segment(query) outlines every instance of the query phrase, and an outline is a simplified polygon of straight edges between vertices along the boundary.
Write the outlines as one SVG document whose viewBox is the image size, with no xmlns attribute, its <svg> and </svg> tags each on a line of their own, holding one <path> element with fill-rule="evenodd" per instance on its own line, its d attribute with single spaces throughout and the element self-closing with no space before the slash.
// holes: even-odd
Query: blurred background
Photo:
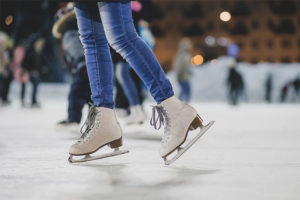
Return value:
<svg viewBox="0 0 300 200">
<path fill-rule="evenodd" d="M 175 90 L 178 94 L 180 89 L 176 90 L 176 79 L 172 71 L 174 67 L 174 59 L 178 50 L 178 43 L 183 37 L 188 38 L 192 44 L 191 55 L 192 77 L 190 77 L 191 87 L 191 96 L 193 100 L 214 101 L 225 101 L 228 97 L 228 88 L 233 80 L 229 80 L 229 67 L 235 66 L 236 71 L 241 75 L 242 79 L 239 84 L 243 84 L 241 93 L 246 101 L 255 101 L 296 102 L 299 97 L 300 28 L 300 2 L 296 0 L 193 0 L 187 1 L 175 0 L 155 1 L 141 1 L 144 6 L 142 14 L 149 23 L 149 27 L 155 39 L 154 51 L 165 71 L 172 73 L 168 75 L 175 85 Z M 1 0 L 0 5 L 0 31 L 9 35 L 8 53 L 11 61 L 13 57 L 13 50 L 19 44 L 31 38 L 39 38 L 40 48 L 35 55 L 39 57 L 38 66 L 31 68 L 36 68 L 40 82 L 64 83 L 70 81 L 70 75 L 67 71 L 68 67 L 64 61 L 61 41 L 54 38 L 51 31 L 54 21 L 54 16 L 58 9 L 65 7 L 67 2 L 45 0 L 39 1 Z M 9 68 L 14 74 L 14 67 Z M 32 39 L 35 43 L 37 39 Z"/>
<path fill-rule="evenodd" d="M 111 50 L 115 74 L 115 100 L 116 112 L 124 134 L 124 149 L 130 149 L 130 154 L 76 165 L 67 163 L 68 149 L 81 134 L 79 130 L 86 118 L 90 99 L 90 91 L 83 51 L 80 41 L 72 3 L 65 1 L 43 0 L 0 0 L 0 188 L 1 199 L 98 199 L 171 199 L 231 199 L 291 200 L 300 199 L 300 144 L 300 126 L 299 121 L 300 105 L 300 0 L 152 0 L 131 1 L 134 24 L 139 35 L 154 52 L 172 84 L 177 97 L 195 107 L 205 124 L 212 120 L 216 121 L 213 127 L 186 153 L 173 165 L 165 167 L 157 152 L 163 130 L 155 131 L 149 124 L 154 101 L 137 76 L 120 56 Z M 132 106 L 128 94 L 127 80 L 133 81 L 138 93 L 139 106 Z"/>
</svg>

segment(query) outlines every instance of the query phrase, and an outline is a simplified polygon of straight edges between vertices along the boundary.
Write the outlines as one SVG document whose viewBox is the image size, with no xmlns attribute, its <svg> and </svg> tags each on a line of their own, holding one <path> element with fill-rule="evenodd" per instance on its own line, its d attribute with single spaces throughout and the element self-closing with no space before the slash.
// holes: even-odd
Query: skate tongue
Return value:
<svg viewBox="0 0 300 200">
<path fill-rule="evenodd" d="M 157 131 L 158 130 L 160 129 L 163 124 L 164 126 L 165 119 L 164 121 L 165 112 L 162 106 L 151 106 L 153 107 L 152 110 L 152 116 L 150 120 L 150 125 L 154 127 Z M 156 114 L 157 112 L 157 116 L 156 118 Z"/>
<path fill-rule="evenodd" d="M 95 106 L 91 106 L 89 110 L 88 116 L 87 119 L 81 128 L 80 133 L 81 131 L 82 135 L 81 138 L 84 139 L 85 137 L 92 128 L 93 128 L 95 119 L 97 114 L 97 111 Z"/>
</svg>

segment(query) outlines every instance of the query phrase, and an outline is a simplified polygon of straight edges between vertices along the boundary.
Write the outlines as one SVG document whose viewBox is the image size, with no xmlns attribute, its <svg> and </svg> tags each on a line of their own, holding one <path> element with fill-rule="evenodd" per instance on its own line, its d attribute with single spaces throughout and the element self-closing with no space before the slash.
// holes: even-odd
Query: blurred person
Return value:
<svg viewBox="0 0 300 200">
<path fill-rule="evenodd" d="M 236 64 L 235 60 L 232 60 L 232 62 L 229 67 L 230 68 L 228 74 L 227 80 L 228 90 L 228 95 L 230 104 L 235 105 L 239 104 L 238 103 L 239 97 L 243 95 L 244 89 L 244 82 L 242 76 L 236 69 Z"/>
<path fill-rule="evenodd" d="M 289 89 L 292 85 L 292 82 L 289 82 L 285 84 L 284 85 L 281 89 L 280 96 L 280 102 L 283 103 L 287 101 L 287 96 Z"/>
<path fill-rule="evenodd" d="M 138 33 L 139 35 L 148 46 L 153 50 L 153 49 L 155 45 L 155 40 L 150 28 L 149 29 L 149 24 L 146 20 L 142 19 L 141 18 L 138 22 Z"/>
<path fill-rule="evenodd" d="M 86 123 L 84 124 L 85 130 L 80 140 L 71 146 L 69 152 L 69 162 L 81 162 L 129 153 L 127 150 L 118 150 L 122 143 L 122 130 L 115 116 L 113 96 L 113 68 L 108 43 L 125 59 L 141 78 L 149 90 L 158 105 L 153 106 L 153 113 L 150 123 L 154 128 L 159 129 L 161 125 L 165 125 L 165 130 L 162 140 L 160 152 L 161 157 L 165 160 L 165 164 L 169 164 L 175 161 L 184 152 L 198 139 L 202 136 L 207 129 L 213 124 L 213 122 L 204 128 L 201 119 L 194 108 L 184 103 L 175 97 L 171 84 L 165 75 L 160 65 L 152 51 L 136 33 L 133 23 L 130 2 L 125 0 L 113 2 L 75 2 L 75 11 L 78 22 L 80 37 L 82 43 L 85 50 L 85 56 L 92 94 L 92 99 L 94 104 L 90 109 Z M 184 148 L 179 147 L 184 143 L 189 131 L 199 127 L 203 128 L 196 138 Z M 94 157 L 89 155 L 106 145 L 114 149 L 114 152 Z M 177 149 L 178 151 L 177 155 L 171 160 L 167 160 L 167 156 Z M 80 156 L 85 155 L 83 159 L 73 159 L 73 156 Z"/>
<path fill-rule="evenodd" d="M 294 80 L 290 81 L 283 85 L 283 87 L 281 89 L 280 98 L 280 102 L 282 102 L 283 103 L 288 101 L 287 96 L 288 98 L 289 91 L 292 95 L 291 97 L 291 101 L 293 101 L 298 102 L 296 101 L 300 100 L 300 79 L 298 75 Z"/>
<path fill-rule="evenodd" d="M 296 76 L 298 77 L 293 81 L 293 86 L 295 94 L 295 98 L 296 102 L 300 100 L 300 75 Z"/>
<path fill-rule="evenodd" d="M 142 107 L 141 101 L 140 100 L 138 88 L 136 84 L 140 84 L 141 84 L 139 80 L 138 83 L 134 81 L 130 65 L 124 60 L 122 60 L 117 63 L 115 68 L 116 74 L 116 78 L 122 89 L 128 101 L 130 114 L 129 116 L 126 116 L 126 124 L 129 125 L 139 124 L 143 124 L 146 117 Z"/>
<path fill-rule="evenodd" d="M 10 89 L 10 84 L 13 78 L 12 73 L 9 66 L 10 64 L 10 48 L 12 47 L 12 43 L 10 40 L 9 36 L 4 32 L 0 31 L 0 104 L 5 105 L 9 104 L 10 102 L 8 99 L 9 87 Z"/>
<path fill-rule="evenodd" d="M 110 50 L 114 69 L 114 73 L 115 79 L 114 78 L 115 94 L 115 99 L 114 97 L 115 105 L 115 110 L 118 117 L 125 118 L 123 119 L 129 118 L 130 114 L 130 105 L 127 97 L 123 89 L 124 85 L 121 85 L 122 79 L 123 79 L 122 74 L 123 69 L 122 67 L 122 63 L 127 63 L 117 52 L 110 47 Z M 140 79 L 134 71 L 130 68 L 129 67 L 130 77 L 130 78 L 134 84 L 137 91 L 137 93 L 140 104 L 142 104 L 145 98 L 142 88 L 141 80 Z"/>
<path fill-rule="evenodd" d="M 228 93 L 229 103 L 233 105 L 237 105 L 238 103 L 239 97 L 240 97 L 244 96 L 247 100 L 247 96 L 245 92 L 244 83 L 242 75 L 236 70 L 237 64 L 237 62 L 239 55 L 240 50 L 238 45 L 231 40 L 228 40 L 227 47 L 227 55 L 231 58 L 229 61 L 229 69 L 227 81 L 228 89 Z"/>
<path fill-rule="evenodd" d="M 265 83 L 265 99 L 267 102 L 271 102 L 272 100 L 272 96 L 273 82 L 273 78 L 272 74 L 268 74 L 267 79 Z"/>
<path fill-rule="evenodd" d="M 31 107 L 35 108 L 39 108 L 41 104 L 37 101 L 38 87 L 40 80 L 41 59 L 41 55 L 44 45 L 45 41 L 44 40 L 40 35 L 39 33 L 31 33 L 23 42 L 24 52 L 24 56 L 21 65 L 21 99 L 22 106 L 26 106 L 25 98 L 26 90 L 27 83 L 30 82 L 32 85 L 31 103 Z"/>
<path fill-rule="evenodd" d="M 138 102 L 142 105 L 145 98 L 141 81 L 137 74 L 133 71 L 131 67 L 126 65 L 127 63 L 121 56 L 112 49 L 111 49 L 113 64 L 114 62 L 114 67 L 115 77 L 114 81 L 115 89 L 115 109 L 118 117 L 124 118 L 128 121 L 127 119 L 130 119 L 130 115 L 135 116 L 130 114 L 130 106 L 128 98 L 125 93 L 124 90 L 124 84 L 121 84 L 122 80 L 131 80 L 134 85 L 134 87 L 137 91 L 138 98 Z M 129 77 L 130 79 L 123 78 L 124 74 L 124 71 L 129 73 Z M 125 67 L 123 68 L 122 69 L 124 63 Z M 125 75 L 127 75 L 126 72 Z"/>
<path fill-rule="evenodd" d="M 189 102 L 190 101 L 191 93 L 191 88 L 189 80 L 192 74 L 190 69 L 191 63 L 190 64 L 191 58 L 192 42 L 189 38 L 184 38 L 180 40 L 179 45 L 179 49 L 174 59 L 174 69 L 177 75 L 177 80 L 181 88 L 179 96 L 179 99 L 185 102 Z"/>
<path fill-rule="evenodd" d="M 90 97 L 91 93 L 89 83 L 86 67 L 83 47 L 79 39 L 79 35 L 77 25 L 77 21 L 75 15 L 73 3 L 69 3 L 67 6 L 58 10 L 54 18 L 55 22 L 52 29 L 52 32 L 55 38 L 61 39 L 62 43 L 62 48 L 64 53 L 64 57 L 67 64 L 71 70 L 73 77 L 68 96 L 68 114 L 67 118 L 57 123 L 57 128 L 67 129 L 73 131 L 77 131 L 82 117 L 82 110 L 86 104 L 91 101 Z"/>
</svg>

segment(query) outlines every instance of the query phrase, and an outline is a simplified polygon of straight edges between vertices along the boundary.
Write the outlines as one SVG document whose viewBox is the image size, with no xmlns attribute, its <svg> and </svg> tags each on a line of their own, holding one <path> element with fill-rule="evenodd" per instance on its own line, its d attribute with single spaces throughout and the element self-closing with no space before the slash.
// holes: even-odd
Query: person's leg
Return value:
<svg viewBox="0 0 300 200">
<path fill-rule="evenodd" d="M 115 96 L 115 107 L 119 109 L 123 109 L 127 111 L 127 110 L 129 107 L 129 103 L 123 90 L 122 87 L 119 82 L 118 79 L 115 79 L 115 91 L 116 89 Z"/>
<path fill-rule="evenodd" d="M 180 87 L 179 99 L 183 101 L 184 99 L 184 86 L 183 81 L 180 81 L 178 82 Z"/>
<path fill-rule="evenodd" d="M 79 2 L 75 1 L 75 9 L 81 41 L 85 51 L 85 56 L 92 93 L 92 99 L 95 105 L 90 107 L 87 119 L 84 125 L 81 129 L 82 136 L 77 142 L 70 147 L 69 154 L 70 154 L 69 161 L 72 162 L 80 162 L 128 153 L 129 151 L 125 150 L 121 151 L 118 147 L 122 146 L 122 130 L 117 120 L 114 108 L 113 95 L 113 68 L 112 61 L 108 45 L 101 21 L 99 16 L 99 12 L 97 7 L 97 3 Z M 106 145 L 108 145 L 115 150 L 111 153 L 95 157 L 88 156 Z M 80 160 L 74 160 L 72 156 L 79 156 L 82 155 L 87 155 Z"/>
<path fill-rule="evenodd" d="M 124 62 L 118 62 L 116 66 L 116 77 L 118 80 L 127 98 L 130 105 L 130 106 L 134 106 L 140 104 L 138 94 L 138 92 L 134 82 L 131 76 L 131 75 L 130 71 L 131 69 L 128 63 Z"/>
<path fill-rule="evenodd" d="M 183 102 L 188 102 L 189 100 L 190 93 L 190 89 L 189 82 L 187 81 L 180 81 L 181 91 L 180 96 L 180 100 L 185 101 Z"/>
<path fill-rule="evenodd" d="M 188 81 L 186 81 L 186 102 L 189 102 L 191 98 L 191 91 L 190 82 Z"/>
<path fill-rule="evenodd" d="M 13 75 L 12 72 L 9 72 L 8 76 L 6 77 L 5 77 L 4 81 L 2 98 L 3 102 L 9 103 L 8 95 L 9 93 L 10 85 L 13 79 Z"/>
<path fill-rule="evenodd" d="M 0 98 L 3 99 L 4 85 L 4 76 L 0 74 Z"/>
<path fill-rule="evenodd" d="M 82 115 L 82 110 L 85 104 L 88 102 L 90 93 L 89 83 L 87 79 L 86 70 L 87 69 L 83 68 L 75 73 L 73 78 L 73 82 L 72 82 L 68 99 L 69 100 L 68 105 L 68 117 L 69 121 L 73 122 L 80 123 Z"/>
<path fill-rule="evenodd" d="M 30 80 L 33 86 L 32 97 L 32 105 L 38 104 L 37 103 L 37 94 L 38 90 L 39 78 L 38 76 L 32 76 L 31 75 Z"/>
<path fill-rule="evenodd" d="M 110 44 L 130 65 L 136 72 L 143 81 L 149 90 L 151 94 L 157 103 L 160 103 L 164 100 L 174 95 L 172 87 L 169 81 L 166 77 L 162 69 L 153 52 L 137 34 L 134 27 L 132 18 L 131 7 L 130 3 L 106 3 L 100 2 L 98 5 L 102 22 L 107 39 Z"/>
<path fill-rule="evenodd" d="M 75 11 L 78 23 L 78 26 L 80 35 L 80 39 L 83 45 L 85 52 L 85 56 L 92 95 L 91 97 L 96 107 L 103 107 L 112 108 L 114 107 L 113 96 L 113 67 L 110 53 L 108 44 L 103 28 L 100 18 L 96 3 L 89 3 L 75 2 Z"/>
<path fill-rule="evenodd" d="M 130 115 L 127 119 L 126 125 L 130 125 L 135 124 L 140 124 L 144 123 L 145 117 L 144 111 L 143 110 L 139 99 L 137 87 L 132 77 L 130 65 L 126 62 L 125 61 L 123 62 L 119 62 L 116 67 L 116 77 L 117 77 L 128 100 L 130 105 Z"/>
<path fill-rule="evenodd" d="M 21 83 L 21 103 L 23 107 L 25 104 L 25 97 L 26 87 L 26 83 Z"/>
</svg>

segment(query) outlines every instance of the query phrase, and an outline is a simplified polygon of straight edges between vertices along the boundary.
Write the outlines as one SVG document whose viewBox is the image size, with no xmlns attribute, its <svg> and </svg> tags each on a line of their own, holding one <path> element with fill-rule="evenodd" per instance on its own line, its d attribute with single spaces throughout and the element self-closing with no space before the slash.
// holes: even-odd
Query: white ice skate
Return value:
<svg viewBox="0 0 300 200">
<path fill-rule="evenodd" d="M 142 109 L 141 105 L 130 106 L 130 111 L 131 113 L 126 122 L 127 125 L 140 125 L 144 123 L 145 119 L 146 118 L 143 110 Z"/>
<path fill-rule="evenodd" d="M 160 154 L 164 161 L 166 165 L 169 165 L 175 161 L 187 150 L 213 125 L 214 121 L 212 121 L 205 126 L 203 125 L 203 121 L 197 113 L 194 108 L 182 102 L 173 96 L 165 100 L 158 105 L 153 107 L 152 113 L 152 117 L 150 123 L 156 129 L 160 129 L 161 125 L 165 125 L 164 136 L 163 134 L 160 150 Z M 199 128 L 201 129 L 197 136 L 193 138 L 190 142 L 183 147 L 182 145 L 184 144 L 188 135 L 189 131 Z M 169 160 L 166 158 L 177 149 L 178 150 L 177 154 L 173 158 Z"/>
<path fill-rule="evenodd" d="M 115 113 L 113 109 L 106 108 L 102 107 L 96 107 L 92 106 L 89 112 L 88 117 L 83 127 L 85 128 L 79 141 L 72 145 L 69 152 L 70 156 L 68 160 L 72 163 L 83 162 L 114 156 L 127 153 L 130 151 L 126 150 L 120 150 L 119 147 L 122 146 L 122 131 L 120 126 L 117 121 Z M 89 155 L 97 151 L 106 145 L 107 145 L 114 149 L 113 152 L 100 155 L 96 156 Z M 73 156 L 84 156 L 83 158 L 77 159 L 73 159 Z"/>
</svg>

